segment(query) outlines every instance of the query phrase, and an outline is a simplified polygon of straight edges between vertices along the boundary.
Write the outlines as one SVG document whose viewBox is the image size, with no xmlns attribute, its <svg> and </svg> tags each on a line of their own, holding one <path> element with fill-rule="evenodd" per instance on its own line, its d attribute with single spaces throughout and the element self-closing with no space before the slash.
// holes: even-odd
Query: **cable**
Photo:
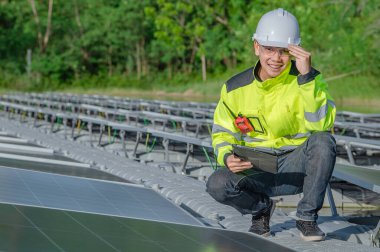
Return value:
<svg viewBox="0 0 380 252">
<path fill-rule="evenodd" d="M 213 163 L 210 158 L 205 148 L 206 147 L 202 147 L 203 150 L 207 159 L 209 162 L 213 170 L 216 170 L 217 167 L 216 166 L 214 167 Z"/>
</svg>

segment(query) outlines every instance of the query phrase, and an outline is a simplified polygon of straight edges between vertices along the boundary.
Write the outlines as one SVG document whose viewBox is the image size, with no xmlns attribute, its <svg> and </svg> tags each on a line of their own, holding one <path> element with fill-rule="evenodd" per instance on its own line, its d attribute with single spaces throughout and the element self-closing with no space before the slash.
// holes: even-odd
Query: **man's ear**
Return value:
<svg viewBox="0 0 380 252">
<path fill-rule="evenodd" d="M 254 52 L 256 56 L 259 56 L 259 45 L 257 41 L 255 40 L 253 44 L 253 46 Z"/>
</svg>

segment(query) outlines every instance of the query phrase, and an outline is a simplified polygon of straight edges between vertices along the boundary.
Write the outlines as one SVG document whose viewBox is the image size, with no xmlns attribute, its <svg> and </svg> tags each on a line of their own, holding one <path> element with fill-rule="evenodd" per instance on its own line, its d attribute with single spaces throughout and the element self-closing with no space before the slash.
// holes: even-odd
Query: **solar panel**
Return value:
<svg viewBox="0 0 380 252">
<path fill-rule="evenodd" d="M 144 252 L 148 251 L 161 252 L 184 252 L 189 251 L 193 252 L 246 251 L 276 251 L 287 252 L 292 250 L 272 242 L 264 238 L 251 234 L 197 226 L 133 219 L 58 210 L 31 207 L 0 204 L 0 250 L 5 251 L 132 251 Z"/>
<path fill-rule="evenodd" d="M 338 177 L 336 178 L 342 179 L 354 184 L 378 193 L 380 193 L 380 170 L 376 166 L 375 168 L 360 166 L 349 165 L 345 164 L 337 163 L 334 169 L 333 176 Z"/>
<path fill-rule="evenodd" d="M 135 185 L 68 176 L 12 168 L 0 167 L 0 202 L 7 203 L 60 209 L 108 215 L 178 223 L 194 225 L 202 225 L 198 221 L 189 214 L 159 195 L 154 190 Z"/>
<path fill-rule="evenodd" d="M 20 160 L 8 159 L 0 158 L 0 164 L 3 166 L 24 169 L 31 170 L 48 172 L 53 173 L 73 176 L 91 178 L 105 180 L 124 182 L 128 182 L 126 180 L 111 174 L 98 170 L 89 168 L 72 166 L 65 166 L 59 165 L 25 161 Z"/>
</svg>

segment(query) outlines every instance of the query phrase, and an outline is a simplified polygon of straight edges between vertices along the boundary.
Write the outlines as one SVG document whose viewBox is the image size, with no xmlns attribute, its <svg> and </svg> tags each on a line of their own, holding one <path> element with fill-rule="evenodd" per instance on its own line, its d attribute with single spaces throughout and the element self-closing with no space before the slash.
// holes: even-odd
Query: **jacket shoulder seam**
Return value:
<svg viewBox="0 0 380 252">
<path fill-rule="evenodd" d="M 253 71 L 254 67 L 252 67 L 230 78 L 226 83 L 227 93 L 238 88 L 251 84 L 254 80 L 255 79 L 254 76 Z"/>
</svg>

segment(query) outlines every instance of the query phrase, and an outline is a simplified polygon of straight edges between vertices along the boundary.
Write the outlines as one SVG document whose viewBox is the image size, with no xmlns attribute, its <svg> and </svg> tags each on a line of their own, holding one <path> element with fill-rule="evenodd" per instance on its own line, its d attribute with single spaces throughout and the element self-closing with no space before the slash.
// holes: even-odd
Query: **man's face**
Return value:
<svg viewBox="0 0 380 252">
<path fill-rule="evenodd" d="M 264 80 L 278 76 L 286 67 L 289 62 L 291 57 L 290 58 L 289 51 L 285 48 L 272 47 L 264 46 L 260 45 L 256 40 L 254 44 L 255 55 L 258 56 L 261 64 L 261 69 L 259 73 L 260 78 L 264 81 Z"/>
</svg>

